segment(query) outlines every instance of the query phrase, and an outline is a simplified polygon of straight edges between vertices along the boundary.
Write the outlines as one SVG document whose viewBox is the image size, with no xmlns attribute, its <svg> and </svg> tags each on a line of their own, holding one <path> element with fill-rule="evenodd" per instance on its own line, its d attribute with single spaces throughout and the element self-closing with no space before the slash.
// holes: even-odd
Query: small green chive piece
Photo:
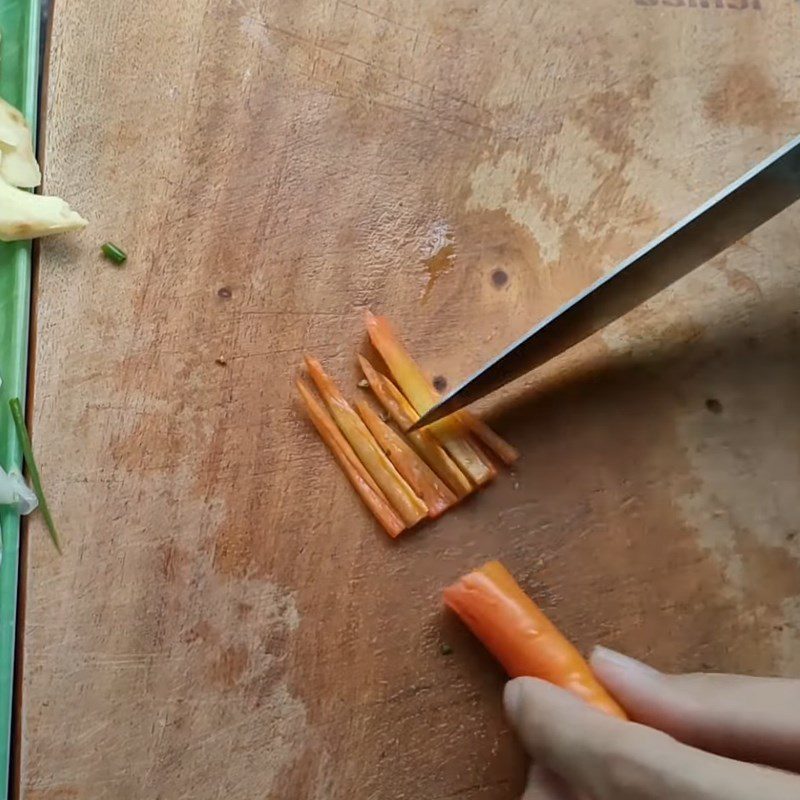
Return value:
<svg viewBox="0 0 800 800">
<path fill-rule="evenodd" d="M 18 437 L 29 472 L 33 489 L 37 497 L 42 514 L 52 540 L 58 552 L 62 555 L 62 549 L 59 537 L 45 497 L 38 467 L 34 457 L 30 437 L 25 422 L 21 404 L 19 398 L 10 398 L 9 404 Z"/>
<path fill-rule="evenodd" d="M 453 654 L 453 648 L 448 644 L 442 644 L 440 647 L 440 651 L 443 656 L 448 656 Z"/>
<path fill-rule="evenodd" d="M 109 242 L 102 244 L 101 249 L 105 257 L 117 265 L 122 265 L 127 259 L 127 254 L 117 246 L 112 243 Z"/>
</svg>

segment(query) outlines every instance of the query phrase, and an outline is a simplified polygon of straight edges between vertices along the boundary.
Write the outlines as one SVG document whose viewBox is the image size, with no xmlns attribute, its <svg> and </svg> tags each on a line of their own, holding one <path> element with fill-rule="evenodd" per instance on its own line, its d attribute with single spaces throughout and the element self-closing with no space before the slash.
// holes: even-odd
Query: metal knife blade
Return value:
<svg viewBox="0 0 800 800">
<path fill-rule="evenodd" d="M 538 324 L 445 397 L 418 420 L 411 430 L 430 424 L 503 386 L 566 350 L 642 303 L 730 246 L 800 198 L 800 140 L 798 136 L 727 187 Z"/>
</svg>

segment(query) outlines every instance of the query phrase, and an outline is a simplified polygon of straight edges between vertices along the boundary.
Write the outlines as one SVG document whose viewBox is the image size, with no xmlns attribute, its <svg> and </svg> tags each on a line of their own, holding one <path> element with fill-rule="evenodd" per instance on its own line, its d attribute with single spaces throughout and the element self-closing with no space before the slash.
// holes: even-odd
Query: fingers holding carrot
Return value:
<svg viewBox="0 0 800 800">
<path fill-rule="evenodd" d="M 532 770 L 523 800 L 711 800 L 796 800 L 800 795 L 800 776 L 711 753 L 682 742 L 663 730 L 602 714 L 562 689 L 539 679 L 521 678 L 509 682 L 503 698 L 507 716 L 537 768 Z M 774 762 L 781 759 L 782 746 L 768 754 L 757 737 L 765 733 L 774 741 L 784 741 L 791 712 L 789 706 L 780 714 L 773 707 L 769 725 L 756 709 L 757 722 L 751 730 L 751 745 L 758 749 L 758 757 Z M 674 693 L 671 698 L 688 712 L 687 723 L 720 714 L 719 697 L 707 701 L 688 692 L 682 701 Z M 750 712 L 746 683 L 758 694 L 760 679 L 735 678 L 739 689 L 737 723 L 728 718 L 734 725 L 743 725 Z M 625 708 L 633 719 L 662 700 L 638 694 L 638 700 Z M 787 703 L 796 697 L 800 681 L 786 681 L 784 697 Z M 622 698 L 637 678 L 618 677 L 615 684 Z M 727 716 L 732 708 L 725 699 L 722 704 Z M 713 683 L 718 676 L 707 676 Z"/>
<path fill-rule="evenodd" d="M 445 589 L 444 599 L 514 678 L 506 687 L 504 701 L 506 713 L 533 762 L 523 800 L 783 800 L 800 798 L 800 776 L 760 766 L 764 764 L 788 770 L 800 770 L 800 681 L 719 675 L 669 676 L 614 651 L 598 648 L 588 663 L 517 584 L 509 572 L 498 562 L 490 562 Z"/>
</svg>

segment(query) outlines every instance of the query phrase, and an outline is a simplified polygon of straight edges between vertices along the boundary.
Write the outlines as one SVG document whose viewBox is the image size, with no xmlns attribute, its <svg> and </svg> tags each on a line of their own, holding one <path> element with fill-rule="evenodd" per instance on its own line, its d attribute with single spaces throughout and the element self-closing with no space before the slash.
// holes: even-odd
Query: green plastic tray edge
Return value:
<svg viewBox="0 0 800 800">
<path fill-rule="evenodd" d="M 4 382 L 0 390 L 0 462 L 6 469 L 21 466 L 21 454 L 8 411 L 8 398 L 18 396 L 24 401 L 26 388 L 31 280 L 31 246 L 28 241 L 10 244 L 0 243 L 0 376 Z M 40 0 L 1 0 L 0 5 L 0 96 L 22 110 L 34 132 L 37 122 L 40 16 Z M 14 677 L 14 656 L 19 576 L 19 539 L 20 521 L 18 515 L 6 511 L 0 515 L 4 549 L 0 575 L 0 797 L 8 798 L 9 785 Z"/>
</svg>

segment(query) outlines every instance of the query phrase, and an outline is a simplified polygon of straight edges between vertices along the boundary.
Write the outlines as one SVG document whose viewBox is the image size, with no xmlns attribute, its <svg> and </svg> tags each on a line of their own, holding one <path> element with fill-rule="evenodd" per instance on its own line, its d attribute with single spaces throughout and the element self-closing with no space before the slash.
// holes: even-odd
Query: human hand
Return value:
<svg viewBox="0 0 800 800">
<path fill-rule="evenodd" d="M 597 711 L 558 687 L 529 677 L 510 681 L 503 696 L 506 712 L 533 762 L 523 800 L 799 800 L 800 775 L 780 770 L 800 772 L 800 680 L 746 677 L 717 674 L 666 675 L 621 654 L 598 647 L 590 660 L 594 673 L 622 705 L 634 722 L 625 722 Z"/>
</svg>

